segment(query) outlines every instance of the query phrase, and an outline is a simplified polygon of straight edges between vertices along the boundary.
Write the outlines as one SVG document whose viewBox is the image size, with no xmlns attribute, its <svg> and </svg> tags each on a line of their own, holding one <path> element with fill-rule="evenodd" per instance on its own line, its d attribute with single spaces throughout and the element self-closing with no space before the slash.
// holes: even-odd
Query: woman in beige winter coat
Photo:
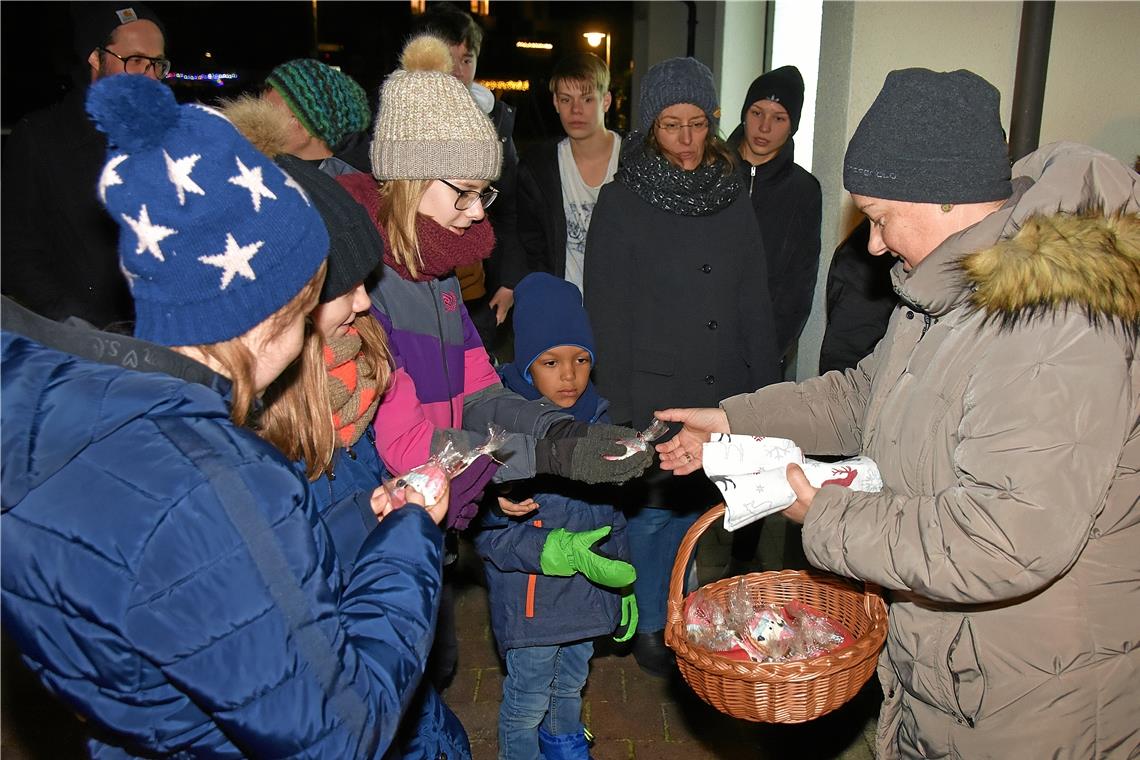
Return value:
<svg viewBox="0 0 1140 760">
<path fill-rule="evenodd" d="M 682 433 L 661 448 L 663 467 L 684 473 L 700 466 L 701 444 L 712 431 L 792 437 L 807 453 L 868 456 L 879 464 L 885 485 L 881 493 L 859 493 L 833 485 L 814 490 L 794 465 L 787 473 L 799 499 L 784 514 L 802 524 L 805 553 L 820 568 L 880 584 L 891 592 L 890 627 L 879 670 L 885 697 L 879 724 L 879 757 L 1126 758 L 1140 753 L 1140 427 L 1140 370 L 1136 355 L 1140 308 L 1140 220 L 1136 173 L 1103 153 L 1077 144 L 1051 144 L 1008 169 L 995 88 L 969 71 L 940 73 L 915 69 L 892 72 L 852 139 L 845 160 L 844 185 L 873 224 L 869 252 L 897 256 L 893 277 L 902 301 L 876 351 L 853 369 L 726 399 L 718 410 L 672 409 L 658 416 L 686 423 Z"/>
</svg>

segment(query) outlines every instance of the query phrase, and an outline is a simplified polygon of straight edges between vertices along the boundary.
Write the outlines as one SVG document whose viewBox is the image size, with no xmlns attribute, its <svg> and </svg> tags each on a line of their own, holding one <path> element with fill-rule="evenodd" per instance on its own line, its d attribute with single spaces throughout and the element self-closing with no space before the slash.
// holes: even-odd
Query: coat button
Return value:
<svg viewBox="0 0 1140 760">
<path fill-rule="evenodd" d="M 715 376 L 709 374 L 704 377 L 704 382 L 709 385 L 715 384 Z"/>
<path fill-rule="evenodd" d="M 716 330 L 718 327 L 718 322 L 715 320 L 711 320 L 707 322 L 707 328 L 711 330 Z"/>
<path fill-rule="evenodd" d="M 707 274 L 711 273 L 712 269 L 711 265 L 710 265 L 706 263 L 701 266 L 701 271 L 706 274 Z"/>
<path fill-rule="evenodd" d="M 354 461 L 357 459 L 357 455 L 353 448 L 349 447 L 346 451 L 349 458 Z"/>
<path fill-rule="evenodd" d="M 913 311 L 908 310 L 905 314 L 905 315 L 908 320 L 913 320 L 915 315 Z"/>
</svg>

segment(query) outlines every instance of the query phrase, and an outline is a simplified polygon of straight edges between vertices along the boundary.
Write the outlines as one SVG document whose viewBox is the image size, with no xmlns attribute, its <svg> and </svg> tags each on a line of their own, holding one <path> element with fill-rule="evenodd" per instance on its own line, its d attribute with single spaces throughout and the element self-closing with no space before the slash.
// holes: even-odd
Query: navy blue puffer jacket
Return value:
<svg viewBox="0 0 1140 760">
<path fill-rule="evenodd" d="M 223 381 L 187 382 L 166 371 L 140 371 L 79 358 L 6 331 L 2 340 L 2 623 L 46 686 L 89 721 L 95 755 L 277 756 L 331 758 L 375 758 L 386 751 L 422 673 L 435 623 L 441 568 L 441 533 L 422 509 L 400 509 L 364 538 L 351 573 L 343 575 L 305 479 L 270 446 L 228 420 Z M 160 347 L 91 331 L 69 345 L 90 344 L 89 356 L 140 367 L 180 359 Z"/>
</svg>

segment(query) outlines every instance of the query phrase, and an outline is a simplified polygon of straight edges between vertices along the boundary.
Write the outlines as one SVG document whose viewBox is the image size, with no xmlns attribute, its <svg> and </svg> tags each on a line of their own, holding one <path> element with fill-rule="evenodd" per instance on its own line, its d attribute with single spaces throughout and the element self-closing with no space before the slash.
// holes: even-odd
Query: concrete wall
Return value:
<svg viewBox="0 0 1140 760">
<path fill-rule="evenodd" d="M 1070 139 L 1095 146 L 1131 165 L 1140 153 L 1140 2 L 1058 2 L 1056 6 L 1042 119 L 1041 144 Z"/>
</svg>

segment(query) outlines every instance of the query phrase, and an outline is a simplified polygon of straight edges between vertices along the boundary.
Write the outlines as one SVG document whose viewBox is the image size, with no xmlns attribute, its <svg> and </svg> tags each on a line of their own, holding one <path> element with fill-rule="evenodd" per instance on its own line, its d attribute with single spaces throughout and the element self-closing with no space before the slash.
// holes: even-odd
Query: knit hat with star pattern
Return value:
<svg viewBox="0 0 1140 760">
<path fill-rule="evenodd" d="M 451 74 L 452 60 L 446 44 L 437 37 L 422 35 L 409 40 L 401 56 L 401 68 L 389 76 L 384 83 L 371 148 L 372 173 L 379 180 L 453 179 L 492 180 L 499 178 L 502 164 L 502 144 L 492 122 L 479 108 L 463 83 Z"/>
<path fill-rule="evenodd" d="M 108 140 L 108 158 L 96 187 L 99 198 L 120 227 L 119 256 L 136 304 L 136 337 L 169 346 L 210 344 L 240 336 L 286 305 L 314 275 L 327 255 L 329 240 L 323 221 L 300 185 L 249 143 L 220 112 L 197 104 L 179 105 L 168 87 L 143 76 L 118 76 L 101 79 L 88 88 L 87 111 Z"/>
</svg>

